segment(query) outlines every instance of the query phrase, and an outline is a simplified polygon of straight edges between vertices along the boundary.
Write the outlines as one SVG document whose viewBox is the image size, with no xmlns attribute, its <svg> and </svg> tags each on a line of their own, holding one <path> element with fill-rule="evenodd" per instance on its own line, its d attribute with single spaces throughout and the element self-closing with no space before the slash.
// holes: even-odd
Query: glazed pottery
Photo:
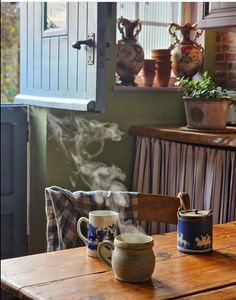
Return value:
<svg viewBox="0 0 236 300">
<path fill-rule="evenodd" d="M 204 253 L 212 251 L 212 217 L 213 215 L 212 210 L 208 211 L 194 209 L 192 210 L 182 210 L 184 211 L 179 210 L 178 213 L 177 239 L 177 249 L 182 252 L 191 253 Z"/>
<path fill-rule="evenodd" d="M 98 249 L 98 254 L 101 260 L 110 266 L 111 266 L 115 275 L 116 279 L 123 281 L 130 282 L 144 282 L 150 280 L 155 266 L 155 257 L 152 248 L 154 243 L 152 237 L 142 234 L 125 234 L 114 237 L 114 244 L 109 241 L 105 241 L 99 244 Z M 105 251 L 106 247 L 112 250 L 112 257 L 111 259 L 107 257 Z"/>
<path fill-rule="evenodd" d="M 170 46 L 171 51 L 172 63 L 172 67 L 174 74 L 178 77 L 191 77 L 195 75 L 201 68 L 203 63 L 203 49 L 201 45 L 197 43 L 197 39 L 203 33 L 197 29 L 197 24 L 193 24 L 187 23 L 185 25 L 181 26 L 175 23 L 171 23 L 169 26 L 169 32 L 173 37 L 175 39 L 175 43 Z M 176 34 L 176 30 L 180 31 L 182 35 L 182 41 L 179 40 Z M 195 37 L 191 41 L 190 35 L 191 31 L 196 31 Z"/>
<path fill-rule="evenodd" d="M 118 41 L 116 57 L 116 72 L 118 75 L 122 85 L 130 85 L 135 86 L 136 84 L 134 81 L 136 76 L 140 71 L 143 66 L 144 60 L 144 52 L 142 48 L 137 41 L 137 36 L 141 29 L 141 23 L 139 19 L 133 22 L 132 22 L 122 17 L 118 21 L 118 29 L 122 35 L 122 39 Z"/>
<path fill-rule="evenodd" d="M 104 240 L 108 240 L 113 241 L 117 234 L 118 228 L 118 219 L 119 215 L 117 212 L 106 210 L 97 210 L 89 212 L 89 219 L 85 217 L 80 218 L 77 223 L 77 231 L 79 236 L 84 242 L 87 246 L 88 255 L 93 257 L 97 257 L 97 248 L 99 243 Z M 88 230 L 87 237 L 85 237 L 81 231 L 81 226 L 84 221 L 88 225 Z"/>
<path fill-rule="evenodd" d="M 185 101 L 184 101 L 187 124 L 188 128 L 205 129 L 222 129 L 226 128 L 227 119 L 228 119 L 229 104 L 228 100 L 222 100 L 217 101 L 216 99 L 210 100 L 212 99 L 195 99 L 184 97 Z"/>
</svg>

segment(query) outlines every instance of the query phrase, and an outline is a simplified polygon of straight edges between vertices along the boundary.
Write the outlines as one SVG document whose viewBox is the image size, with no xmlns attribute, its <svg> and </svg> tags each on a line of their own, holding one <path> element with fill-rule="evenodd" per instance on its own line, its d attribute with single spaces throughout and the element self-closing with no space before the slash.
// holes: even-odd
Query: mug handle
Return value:
<svg viewBox="0 0 236 300">
<path fill-rule="evenodd" d="M 112 259 L 110 259 L 106 256 L 107 250 L 106 252 L 106 248 L 110 249 L 112 251 L 114 250 L 114 246 L 112 242 L 107 240 L 106 240 L 102 242 L 98 245 L 97 252 L 98 255 L 101 260 L 111 267 L 112 267 L 111 260 Z"/>
<path fill-rule="evenodd" d="M 77 222 L 77 230 L 79 237 L 83 240 L 86 245 L 88 244 L 88 239 L 82 234 L 81 230 L 81 226 L 82 222 L 85 222 L 87 225 L 88 227 L 89 223 L 89 219 L 85 217 L 81 217 Z"/>
</svg>

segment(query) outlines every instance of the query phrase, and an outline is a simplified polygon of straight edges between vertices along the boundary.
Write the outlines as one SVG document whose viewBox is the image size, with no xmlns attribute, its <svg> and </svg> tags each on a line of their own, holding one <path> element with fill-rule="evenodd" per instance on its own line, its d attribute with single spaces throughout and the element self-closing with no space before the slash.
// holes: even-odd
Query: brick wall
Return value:
<svg viewBox="0 0 236 300">
<path fill-rule="evenodd" d="M 224 87 L 224 88 L 236 90 L 236 32 L 217 32 L 216 37 L 216 47 L 215 70 L 215 80 L 217 84 Z"/>
</svg>

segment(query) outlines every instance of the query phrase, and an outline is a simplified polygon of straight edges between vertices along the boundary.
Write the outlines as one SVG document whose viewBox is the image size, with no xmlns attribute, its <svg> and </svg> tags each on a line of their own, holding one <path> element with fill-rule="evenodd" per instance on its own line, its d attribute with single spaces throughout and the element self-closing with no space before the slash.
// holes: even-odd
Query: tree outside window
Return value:
<svg viewBox="0 0 236 300">
<path fill-rule="evenodd" d="M 19 92 L 19 49 L 20 41 L 19 30 L 20 22 L 19 3 L 9 3 L 5 2 L 1 4 L 1 103 L 10 103 L 14 102 L 14 98 Z"/>
</svg>

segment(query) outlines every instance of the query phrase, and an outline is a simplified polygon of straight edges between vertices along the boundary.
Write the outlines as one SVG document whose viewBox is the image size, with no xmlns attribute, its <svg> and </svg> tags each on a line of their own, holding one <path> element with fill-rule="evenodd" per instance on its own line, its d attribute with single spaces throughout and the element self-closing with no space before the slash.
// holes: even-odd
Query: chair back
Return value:
<svg viewBox="0 0 236 300">
<path fill-rule="evenodd" d="M 169 196 L 140 193 L 138 199 L 138 220 L 152 221 L 161 222 L 169 224 L 177 224 L 177 213 L 179 206 L 183 209 L 190 209 L 190 204 L 189 195 L 186 193 L 178 193 L 177 197 Z"/>
</svg>

